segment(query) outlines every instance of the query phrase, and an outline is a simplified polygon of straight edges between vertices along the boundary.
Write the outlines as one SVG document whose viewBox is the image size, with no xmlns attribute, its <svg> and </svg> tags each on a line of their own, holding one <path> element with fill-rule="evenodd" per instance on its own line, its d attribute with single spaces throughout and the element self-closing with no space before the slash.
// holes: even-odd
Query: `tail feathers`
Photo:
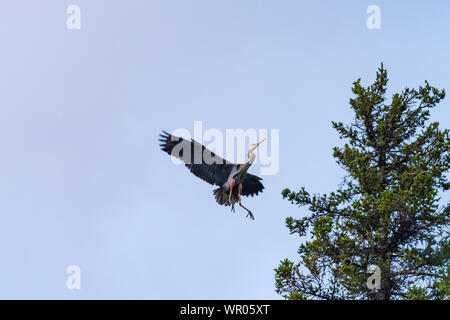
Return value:
<svg viewBox="0 0 450 320">
<path fill-rule="evenodd" d="M 234 212 L 234 204 L 239 202 L 238 197 L 234 192 L 233 192 L 231 196 L 230 201 L 228 201 L 229 194 L 230 193 L 226 191 L 224 187 L 216 188 L 213 192 L 217 202 L 218 203 L 222 205 L 228 206 L 232 205 L 232 209 Z"/>
</svg>

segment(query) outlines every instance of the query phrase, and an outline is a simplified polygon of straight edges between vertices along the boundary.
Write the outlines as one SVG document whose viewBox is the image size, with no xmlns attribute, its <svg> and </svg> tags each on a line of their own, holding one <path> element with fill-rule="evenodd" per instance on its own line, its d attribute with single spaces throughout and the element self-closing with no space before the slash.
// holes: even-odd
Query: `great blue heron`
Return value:
<svg viewBox="0 0 450 320">
<path fill-rule="evenodd" d="M 234 213 L 234 204 L 237 203 L 247 211 L 247 216 L 254 220 L 252 212 L 245 207 L 241 201 L 241 196 L 252 196 L 256 195 L 264 189 L 259 177 L 246 172 L 254 161 L 256 156 L 252 153 L 265 139 L 255 144 L 251 145 L 248 151 L 248 161 L 242 164 L 235 164 L 227 161 L 217 155 L 199 143 L 193 140 L 189 141 L 185 139 L 171 135 L 165 131 L 160 135 L 160 145 L 162 150 L 170 155 L 182 160 L 192 173 L 198 177 L 211 184 L 220 186 L 212 192 L 219 204 L 232 207 Z"/>
</svg>

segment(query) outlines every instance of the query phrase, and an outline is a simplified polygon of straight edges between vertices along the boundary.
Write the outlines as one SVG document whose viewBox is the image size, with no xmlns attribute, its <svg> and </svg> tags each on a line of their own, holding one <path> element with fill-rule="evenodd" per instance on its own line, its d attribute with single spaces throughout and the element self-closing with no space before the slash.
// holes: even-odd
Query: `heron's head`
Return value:
<svg viewBox="0 0 450 320">
<path fill-rule="evenodd" d="M 249 154 L 253 152 L 258 146 L 266 140 L 267 139 L 264 139 L 259 142 L 255 144 L 252 144 L 249 149 Z"/>
</svg>

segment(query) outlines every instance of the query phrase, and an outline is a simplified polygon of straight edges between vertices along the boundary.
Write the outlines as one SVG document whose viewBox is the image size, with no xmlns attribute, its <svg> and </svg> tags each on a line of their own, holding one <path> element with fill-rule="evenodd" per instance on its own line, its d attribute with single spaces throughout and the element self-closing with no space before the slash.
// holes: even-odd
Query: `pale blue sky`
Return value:
<svg viewBox="0 0 450 320">
<path fill-rule="evenodd" d="M 289 234 L 284 222 L 287 216 L 301 217 L 309 213 L 290 204 L 280 196 L 282 188 L 306 186 L 310 191 L 327 192 L 336 189 L 342 174 L 331 155 L 333 146 L 340 143 L 331 125 L 332 120 L 349 122 L 352 116 L 348 104 L 352 82 L 361 76 L 365 85 L 372 82 L 377 68 L 382 60 L 390 75 L 390 90 L 399 90 L 406 86 L 416 87 L 426 79 L 433 85 L 450 90 L 449 1 L 339 1 L 195 0 L 121 1 L 103 0 L 39 1 L 3 0 L 0 5 L 0 149 L 0 298 L 87 298 L 209 299 L 230 298 L 245 299 L 280 298 L 274 291 L 274 269 L 285 256 L 295 260 L 299 239 Z M 159 150 L 157 136 L 162 129 L 193 128 L 193 120 L 202 120 L 204 128 L 263 128 L 280 130 L 280 169 L 277 175 L 263 177 L 266 189 L 260 197 L 247 200 L 246 205 L 254 211 L 256 221 L 247 220 L 242 209 L 234 213 L 214 202 L 211 186 L 196 178 L 183 167 L 173 165 L 168 156 Z M 81 266 L 81 291 L 66 289 L 66 267 L 73 264 Z M 66 9 L 71 3 L 81 7 L 81 30 L 68 30 Z M 366 9 L 371 3 L 381 7 L 381 30 L 368 30 Z M 450 101 L 448 97 L 432 115 L 443 127 L 450 128 Z M 249 171 L 258 173 L 257 166 Z"/>
</svg>

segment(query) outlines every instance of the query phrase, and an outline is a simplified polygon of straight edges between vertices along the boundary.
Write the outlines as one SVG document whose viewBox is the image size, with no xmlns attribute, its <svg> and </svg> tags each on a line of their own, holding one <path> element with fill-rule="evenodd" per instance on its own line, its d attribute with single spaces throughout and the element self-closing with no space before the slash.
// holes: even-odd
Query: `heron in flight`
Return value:
<svg viewBox="0 0 450 320">
<path fill-rule="evenodd" d="M 261 178 L 246 172 L 254 161 L 256 157 L 253 152 L 265 139 L 255 144 L 251 145 L 248 151 L 248 161 L 241 164 L 232 163 L 220 157 L 199 143 L 193 140 L 190 141 L 170 134 L 165 131 L 160 136 L 160 146 L 163 151 L 183 161 L 185 165 L 194 175 L 211 184 L 220 187 L 213 191 L 216 200 L 220 205 L 231 206 L 231 209 L 234 213 L 234 206 L 236 202 L 247 211 L 247 217 L 254 220 L 252 212 L 243 205 L 241 201 L 241 196 L 252 196 L 256 195 L 264 189 L 264 185 L 260 182 Z"/>
</svg>

